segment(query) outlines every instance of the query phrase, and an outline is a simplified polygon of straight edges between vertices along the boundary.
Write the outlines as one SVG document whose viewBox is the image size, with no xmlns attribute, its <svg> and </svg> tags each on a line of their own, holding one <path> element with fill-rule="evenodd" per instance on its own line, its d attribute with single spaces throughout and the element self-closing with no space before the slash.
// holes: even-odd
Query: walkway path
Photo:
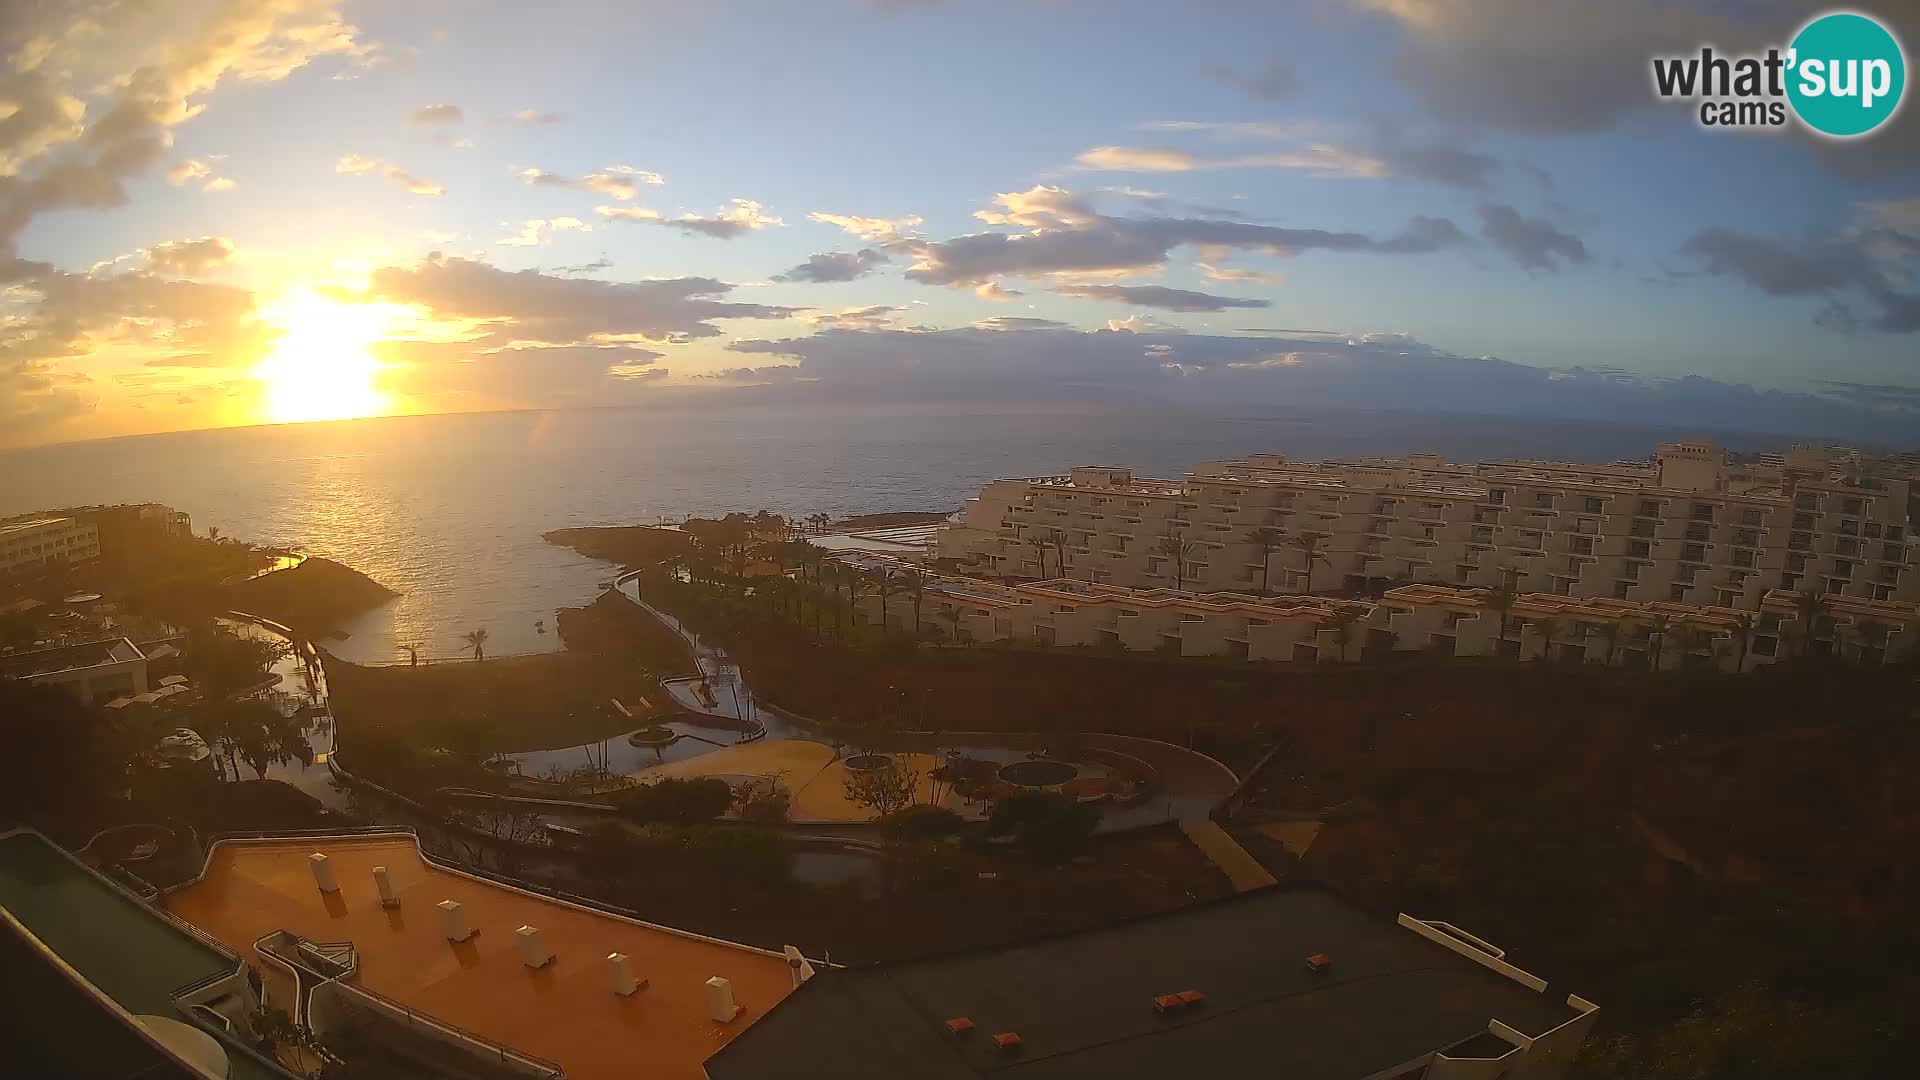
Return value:
<svg viewBox="0 0 1920 1080">
<path fill-rule="evenodd" d="M 1213 820 L 1203 816 L 1187 816 L 1180 819 L 1179 824 L 1184 834 L 1228 877 L 1237 893 L 1277 884 L 1277 879 Z"/>
</svg>

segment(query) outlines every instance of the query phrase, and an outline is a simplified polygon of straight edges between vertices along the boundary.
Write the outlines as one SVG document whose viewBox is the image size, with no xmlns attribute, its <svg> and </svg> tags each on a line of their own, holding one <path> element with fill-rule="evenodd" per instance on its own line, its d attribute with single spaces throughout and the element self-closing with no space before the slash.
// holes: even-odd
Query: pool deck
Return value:
<svg viewBox="0 0 1920 1080">
<path fill-rule="evenodd" d="M 789 970 L 777 955 L 628 920 L 441 868 L 425 861 L 411 837 L 380 837 L 223 842 L 213 850 L 204 878 L 167 895 L 170 910 L 237 951 L 278 929 L 319 942 L 352 941 L 359 957 L 354 984 L 508 1048 L 561 1064 L 570 1080 L 609 1080 L 633 1076 L 703 1078 L 702 1062 L 791 992 Z M 704 982 L 716 974 L 730 980 L 743 1013 L 729 1024 L 716 1023 L 706 1015 Z M 625 952 L 649 985 L 626 998 L 610 993 L 605 956 Z M 556 959 L 538 970 L 525 967 L 516 951 L 515 930 L 522 925 L 538 926 Z M 441 933 L 439 901 L 459 900 L 477 936 L 462 944 L 449 943 Z M 315 851 L 328 855 L 340 891 L 321 895 L 307 862 Z M 380 907 L 370 872 L 376 864 L 387 867 L 401 903 L 395 910 Z"/>
</svg>

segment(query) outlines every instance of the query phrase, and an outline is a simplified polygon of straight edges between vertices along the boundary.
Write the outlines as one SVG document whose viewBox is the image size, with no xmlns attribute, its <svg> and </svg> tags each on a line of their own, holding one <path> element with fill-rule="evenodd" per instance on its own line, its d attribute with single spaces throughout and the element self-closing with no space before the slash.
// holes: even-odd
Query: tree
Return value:
<svg viewBox="0 0 1920 1080">
<path fill-rule="evenodd" d="M 297 718 L 288 716 L 267 702 L 257 699 L 209 704 L 195 719 L 201 726 L 201 733 L 217 751 L 223 754 L 235 780 L 239 780 L 239 761 L 245 761 L 262 780 L 271 765 L 311 761 L 314 753 L 304 733 L 304 724 Z"/>
<path fill-rule="evenodd" d="M 889 625 L 888 600 L 896 579 L 895 572 L 883 566 L 872 572 L 872 579 L 879 604 L 879 622 L 882 627 Z"/>
<path fill-rule="evenodd" d="M 1518 570 L 1510 568 L 1502 568 L 1502 582 L 1491 590 L 1487 597 L 1487 607 L 1498 614 L 1499 639 L 1505 640 L 1509 629 L 1511 613 L 1518 597 L 1517 587 Z"/>
<path fill-rule="evenodd" d="M 1334 635 L 1337 649 L 1337 659 L 1344 662 L 1348 660 L 1351 643 L 1355 635 L 1359 614 L 1353 608 L 1343 607 L 1333 613 L 1329 620 L 1328 627 Z"/>
<path fill-rule="evenodd" d="M 887 764 L 871 769 L 847 770 L 844 785 L 844 793 L 848 801 L 871 812 L 877 818 L 885 818 L 914 804 L 920 778 L 920 772 L 891 758 Z"/>
<path fill-rule="evenodd" d="M 1685 667 L 1698 644 L 1699 632 L 1692 624 L 1682 620 L 1674 623 L 1669 630 L 1667 635 L 1672 641 L 1674 650 L 1678 655 L 1678 663 L 1681 668 Z"/>
<path fill-rule="evenodd" d="M 711 821 L 725 814 L 734 804 L 734 790 L 723 780 L 711 777 L 681 778 L 668 777 L 664 779 L 629 789 L 619 795 L 616 801 L 626 815 L 634 820 L 646 823 L 687 825 Z"/>
<path fill-rule="evenodd" d="M 1025 541 L 1034 548 L 1038 565 L 1038 577 L 1044 580 L 1047 576 L 1046 567 L 1046 557 L 1049 544 L 1046 537 L 1037 530 L 1029 533 Z"/>
<path fill-rule="evenodd" d="M 1794 633 L 1799 640 L 1799 655 L 1804 656 L 1811 652 L 1815 641 L 1828 629 L 1828 599 L 1823 589 L 1812 588 L 1799 592 L 1795 601 L 1796 624 Z"/>
<path fill-rule="evenodd" d="M 912 601 L 913 617 L 913 634 L 915 638 L 921 637 L 922 609 L 926 584 L 925 575 L 912 570 L 903 570 L 899 575 L 905 589 Z"/>
<path fill-rule="evenodd" d="M 1193 542 L 1187 541 L 1176 535 L 1170 533 L 1157 541 L 1157 548 L 1168 556 L 1173 563 L 1176 591 L 1184 591 L 1188 558 L 1198 545 Z"/>
<path fill-rule="evenodd" d="M 1262 526 L 1249 530 L 1242 538 L 1259 556 L 1261 571 L 1260 595 L 1265 595 L 1269 592 L 1271 561 L 1272 552 L 1285 543 L 1285 536 L 1282 530 L 1271 526 Z"/>
<path fill-rule="evenodd" d="M 1078 853 L 1086 847 L 1100 819 L 1100 808 L 1059 793 L 1040 791 L 1015 794 L 997 802 L 988 821 L 988 836 L 1011 836 L 1015 845 L 1030 854 L 1046 859 L 1062 859 Z"/>
<path fill-rule="evenodd" d="M 1624 630 L 1624 624 L 1617 620 L 1611 620 L 1601 625 L 1599 633 L 1607 649 L 1605 662 L 1609 667 L 1618 663 L 1618 646 Z"/>
<path fill-rule="evenodd" d="M 419 646 L 416 644 L 402 644 L 397 646 L 399 650 L 403 651 L 408 655 L 410 667 L 418 667 L 418 650 Z"/>
<path fill-rule="evenodd" d="M 1650 669 L 1654 671 L 1660 670 L 1668 642 L 1668 636 L 1672 623 L 1671 617 L 1663 613 L 1656 613 L 1649 621 L 1648 648 Z"/>
<path fill-rule="evenodd" d="M 1318 551 L 1323 537 L 1315 533 L 1301 533 L 1286 538 L 1286 544 L 1302 552 L 1305 565 L 1305 591 L 1311 594 L 1316 559 L 1324 561 L 1326 557 Z"/>
<path fill-rule="evenodd" d="M 476 662 L 484 660 L 484 649 L 490 633 L 483 627 L 469 632 L 461 637 L 470 649 Z"/>
<path fill-rule="evenodd" d="M 1536 625 L 1539 634 L 1543 641 L 1543 647 L 1540 659 L 1544 661 L 1551 661 L 1555 659 L 1554 652 L 1555 646 L 1567 631 L 1567 624 L 1561 619 L 1549 617 L 1539 621 Z"/>
<path fill-rule="evenodd" d="M 1743 612 L 1735 618 L 1734 638 L 1737 648 L 1737 654 L 1735 664 L 1735 673 L 1744 673 L 1745 663 L 1749 653 L 1757 622 L 1755 615 L 1750 612 Z"/>
<path fill-rule="evenodd" d="M 0 784 L 0 819 L 15 818 L 51 827 L 75 824 L 92 807 L 112 796 L 122 785 L 126 763 L 133 749 L 115 738 L 112 728 L 63 689 L 0 680 L 0 759 L 7 767 L 6 783 Z"/>
<path fill-rule="evenodd" d="M 284 640 L 235 635 L 208 626 L 191 634 L 185 665 L 186 671 L 205 697 L 215 699 L 257 686 L 266 679 L 272 666 L 286 656 L 290 648 Z"/>
</svg>

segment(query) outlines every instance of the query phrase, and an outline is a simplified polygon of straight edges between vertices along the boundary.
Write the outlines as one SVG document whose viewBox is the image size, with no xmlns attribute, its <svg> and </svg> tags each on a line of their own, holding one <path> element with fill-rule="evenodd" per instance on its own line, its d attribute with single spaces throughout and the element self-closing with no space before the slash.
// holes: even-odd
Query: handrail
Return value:
<svg viewBox="0 0 1920 1080">
<path fill-rule="evenodd" d="M 340 990 L 360 995 L 405 1015 L 409 1023 L 423 1023 L 495 1053 L 502 1061 L 515 1060 L 539 1070 L 555 1080 L 564 1076 L 564 1070 L 558 1063 L 532 1055 L 486 1038 L 430 1014 L 421 1011 L 362 985 L 336 981 L 332 984 Z"/>
</svg>

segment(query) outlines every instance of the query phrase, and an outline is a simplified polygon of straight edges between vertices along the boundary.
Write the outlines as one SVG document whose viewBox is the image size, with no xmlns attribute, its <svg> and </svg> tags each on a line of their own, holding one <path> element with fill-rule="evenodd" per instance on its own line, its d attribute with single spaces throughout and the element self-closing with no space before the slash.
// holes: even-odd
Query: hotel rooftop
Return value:
<svg viewBox="0 0 1920 1080">
<path fill-rule="evenodd" d="M 1421 1075 L 1431 1077 L 1556 1076 L 1577 1054 L 1596 1007 L 1506 963 L 1500 950 L 1450 926 L 1402 915 L 1397 925 L 1364 913 L 1318 887 L 1294 885 L 1270 888 L 1101 929 L 940 960 L 821 972 L 707 1063 L 712 1080 L 842 1077 L 965 1080 L 997 1074 L 1048 1080 L 1181 1077 L 1343 1080 Z"/>
<path fill-rule="evenodd" d="M 785 956 L 636 921 L 450 870 L 425 860 L 411 835 L 222 841 L 213 847 L 202 879 L 168 892 L 168 910 L 237 951 L 252 955 L 256 941 L 282 931 L 313 942 L 352 942 L 358 970 L 342 987 L 371 994 L 529 1058 L 554 1063 L 572 1080 L 648 1077 L 701 1078 L 703 1062 L 790 994 L 793 978 Z M 626 995 L 610 990 L 608 956 L 624 953 L 644 985 Z M 711 1019 L 708 980 L 727 979 L 739 1014 L 727 1023 Z M 440 904 L 455 901 L 473 937 L 449 941 Z M 538 928 L 539 948 L 552 958 L 536 968 L 527 962 L 524 927 Z M 386 867 L 395 903 L 384 907 L 373 876 L 375 867 Z M 321 891 L 311 856 L 321 854 L 336 890 Z"/>
</svg>

